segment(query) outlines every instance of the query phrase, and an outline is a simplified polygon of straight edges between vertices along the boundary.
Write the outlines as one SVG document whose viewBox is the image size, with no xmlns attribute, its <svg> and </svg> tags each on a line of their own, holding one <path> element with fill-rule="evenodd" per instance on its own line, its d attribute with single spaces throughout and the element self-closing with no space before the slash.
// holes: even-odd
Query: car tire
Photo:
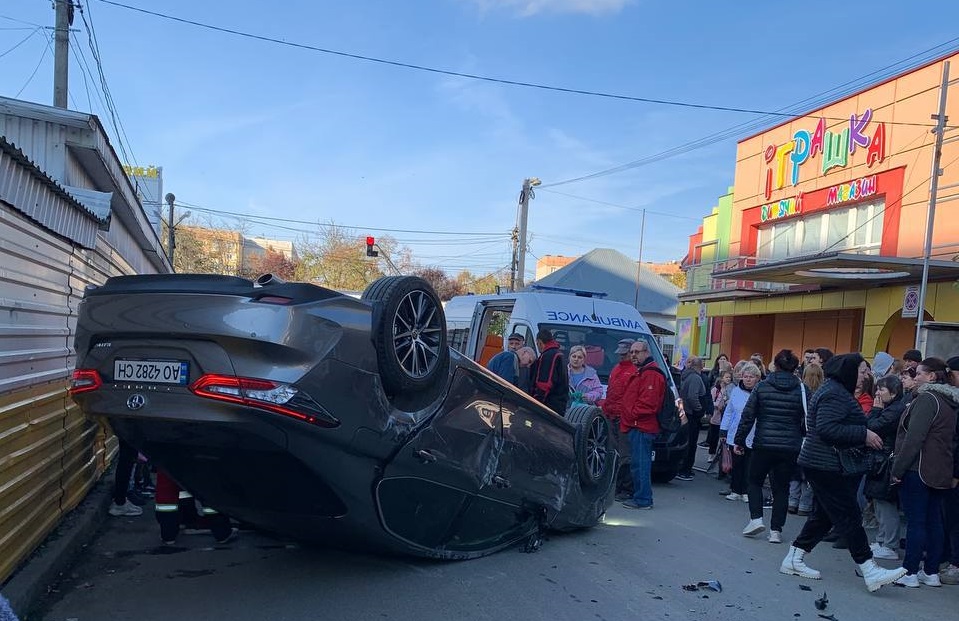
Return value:
<svg viewBox="0 0 959 621">
<path fill-rule="evenodd" d="M 615 450 L 612 443 L 609 425 L 600 408 L 592 405 L 578 405 L 571 408 L 566 415 L 566 419 L 576 426 L 575 442 L 577 465 L 581 482 L 588 486 L 598 486 L 610 477 L 615 457 Z"/>
<path fill-rule="evenodd" d="M 372 303 L 376 309 L 372 331 L 374 346 L 376 350 L 381 380 L 387 393 L 395 395 L 410 392 L 420 392 L 434 385 L 436 379 L 447 374 L 450 356 L 447 341 L 445 316 L 441 302 L 433 287 L 424 279 L 412 276 L 392 276 L 381 278 L 371 283 L 363 293 L 361 299 Z"/>
</svg>

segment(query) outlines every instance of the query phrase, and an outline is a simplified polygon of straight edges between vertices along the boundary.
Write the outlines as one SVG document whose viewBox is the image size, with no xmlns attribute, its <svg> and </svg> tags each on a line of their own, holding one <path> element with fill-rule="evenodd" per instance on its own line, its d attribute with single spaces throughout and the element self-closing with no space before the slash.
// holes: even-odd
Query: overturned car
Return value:
<svg viewBox="0 0 959 621">
<path fill-rule="evenodd" d="M 606 421 L 597 407 L 579 406 L 561 417 L 448 347 L 442 304 L 427 282 L 415 277 L 384 277 L 372 284 L 359 300 L 321 287 L 263 277 L 255 281 L 234 277 L 189 274 L 115 277 L 87 290 L 80 306 L 76 340 L 77 364 L 70 392 L 86 414 L 106 417 L 115 431 L 208 505 L 261 528 L 320 543 L 446 559 L 475 558 L 523 541 L 535 547 L 545 529 L 570 530 L 597 525 L 612 501 L 616 457 Z"/>
</svg>

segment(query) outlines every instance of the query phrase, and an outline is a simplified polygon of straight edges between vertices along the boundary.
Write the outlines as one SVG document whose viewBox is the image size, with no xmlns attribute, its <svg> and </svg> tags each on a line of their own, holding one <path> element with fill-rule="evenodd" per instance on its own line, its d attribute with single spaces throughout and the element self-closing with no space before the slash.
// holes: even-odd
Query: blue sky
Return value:
<svg viewBox="0 0 959 621">
<path fill-rule="evenodd" d="M 537 176 L 547 184 L 617 166 L 760 117 L 755 115 L 655 105 L 504 86 L 362 62 L 213 32 L 88 0 L 108 83 L 137 162 L 163 166 L 165 188 L 183 202 L 218 210 L 352 226 L 359 235 L 378 234 L 372 227 L 431 231 L 427 233 L 392 233 L 422 261 L 454 273 L 465 267 L 481 274 L 507 266 L 518 191 L 524 177 Z M 781 109 L 955 37 L 959 3 L 926 0 L 898 1 L 716 2 L 681 0 L 240 0 L 228 3 L 176 0 L 125 0 L 129 4 L 185 18 L 290 41 L 456 71 L 612 93 L 765 110 Z M 529 274 L 537 258 L 547 254 L 578 255 L 600 245 L 638 256 L 641 208 L 648 208 L 643 260 L 681 259 L 699 220 L 733 181 L 735 138 L 645 167 L 558 187 L 554 190 L 633 208 L 623 209 L 540 190 L 531 205 Z M 0 59 L 0 95 L 51 103 L 53 59 L 40 32 Z M 25 23 L 53 25 L 50 0 L 4 0 L 0 8 L 0 55 L 32 32 Z M 90 102 L 78 64 L 71 62 L 70 108 L 105 115 L 90 83 Z M 281 229 L 247 221 L 246 233 L 290 239 L 316 227 L 297 224 Z M 76 19 L 74 39 L 92 62 L 82 21 Z"/>
</svg>

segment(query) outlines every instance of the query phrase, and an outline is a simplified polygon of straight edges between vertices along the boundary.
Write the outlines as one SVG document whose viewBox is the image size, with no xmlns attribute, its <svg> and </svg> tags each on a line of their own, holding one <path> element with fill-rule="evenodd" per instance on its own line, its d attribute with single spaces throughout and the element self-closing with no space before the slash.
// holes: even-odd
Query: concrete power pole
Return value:
<svg viewBox="0 0 959 621">
<path fill-rule="evenodd" d="M 175 195 L 172 193 L 167 193 L 164 197 L 169 206 L 168 225 L 168 258 L 172 268 L 174 260 L 175 238 L 175 232 L 174 211 Z"/>
<path fill-rule="evenodd" d="M 934 228 L 939 176 L 943 173 L 940 167 L 943 140 L 947 118 L 945 114 L 949 79 L 949 61 L 945 61 L 943 68 L 938 114 L 931 116 L 937 121 L 936 126 L 932 131 L 936 134 L 936 140 L 932 166 L 929 207 L 928 207 L 925 243 L 923 258 L 923 268 L 917 313 L 915 348 L 921 351 L 922 329 L 928 284 L 928 277 Z"/>
<path fill-rule="evenodd" d="M 541 181 L 536 177 L 524 179 L 518 207 L 516 233 L 518 237 L 518 242 L 515 272 L 515 286 L 514 290 L 525 288 L 525 263 L 527 248 L 527 228 L 529 200 L 535 196 L 531 188 L 541 185 Z"/>
<path fill-rule="evenodd" d="M 56 21 L 55 30 L 54 90 L 54 100 L 53 105 L 58 108 L 66 109 L 68 97 L 69 34 L 69 30 L 72 23 L 72 0 L 55 0 Z"/>
</svg>

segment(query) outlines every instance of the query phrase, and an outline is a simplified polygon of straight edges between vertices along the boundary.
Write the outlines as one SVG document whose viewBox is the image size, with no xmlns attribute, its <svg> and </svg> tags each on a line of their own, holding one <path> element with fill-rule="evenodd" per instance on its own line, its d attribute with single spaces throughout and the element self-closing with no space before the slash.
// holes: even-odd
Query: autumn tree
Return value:
<svg viewBox="0 0 959 621">
<path fill-rule="evenodd" d="M 297 262 L 292 260 L 282 253 L 277 251 L 269 247 L 263 255 L 256 256 L 251 259 L 249 269 L 252 278 L 262 274 L 272 274 L 284 280 L 292 280 L 296 277 Z"/>
<path fill-rule="evenodd" d="M 462 295 L 464 292 L 459 282 L 449 277 L 443 270 L 433 267 L 426 267 L 414 271 L 413 275 L 421 277 L 429 283 L 434 289 L 441 300 L 446 301 L 458 295 Z"/>
<path fill-rule="evenodd" d="M 241 275 L 242 233 L 234 230 L 181 225 L 175 228 L 174 271 L 178 273 L 208 273 L 237 276 Z"/>
<path fill-rule="evenodd" d="M 687 276 L 686 272 L 680 270 L 675 273 L 668 275 L 663 276 L 673 284 L 682 290 L 685 290 L 687 285 Z"/>
</svg>

